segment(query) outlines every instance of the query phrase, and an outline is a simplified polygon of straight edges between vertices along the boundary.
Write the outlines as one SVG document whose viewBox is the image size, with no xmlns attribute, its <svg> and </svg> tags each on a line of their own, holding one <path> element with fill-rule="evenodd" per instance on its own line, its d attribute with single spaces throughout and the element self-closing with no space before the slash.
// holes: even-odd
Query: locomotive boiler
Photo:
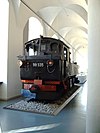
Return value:
<svg viewBox="0 0 100 133">
<path fill-rule="evenodd" d="M 41 37 L 29 41 L 24 44 L 24 54 L 19 56 L 18 57 L 19 62 L 20 66 L 20 76 L 22 84 L 22 88 L 21 91 L 22 95 L 31 99 L 44 100 L 54 100 L 58 99 L 64 94 L 68 92 L 73 87 L 75 82 L 76 76 L 75 74 L 71 75 L 70 72 L 70 63 L 71 65 L 70 56 L 70 49 L 65 43 L 60 40 L 48 37 L 39 36 Z"/>
</svg>

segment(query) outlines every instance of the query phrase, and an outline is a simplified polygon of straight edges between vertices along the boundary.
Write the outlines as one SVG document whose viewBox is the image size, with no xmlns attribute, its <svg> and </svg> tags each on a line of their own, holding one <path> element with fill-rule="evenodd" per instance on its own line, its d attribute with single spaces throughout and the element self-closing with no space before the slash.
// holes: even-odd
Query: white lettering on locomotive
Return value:
<svg viewBox="0 0 100 133">
<path fill-rule="evenodd" d="M 33 67 L 44 67 L 44 63 L 33 63 Z"/>
</svg>

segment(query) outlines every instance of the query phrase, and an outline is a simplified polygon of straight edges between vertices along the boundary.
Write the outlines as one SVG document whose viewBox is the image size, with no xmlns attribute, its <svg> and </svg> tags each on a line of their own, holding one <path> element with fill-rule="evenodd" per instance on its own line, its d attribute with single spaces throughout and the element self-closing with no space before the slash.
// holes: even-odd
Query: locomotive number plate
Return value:
<svg viewBox="0 0 100 133">
<path fill-rule="evenodd" d="M 35 62 L 34 64 L 33 62 L 33 67 L 44 67 L 44 63 Z"/>
</svg>

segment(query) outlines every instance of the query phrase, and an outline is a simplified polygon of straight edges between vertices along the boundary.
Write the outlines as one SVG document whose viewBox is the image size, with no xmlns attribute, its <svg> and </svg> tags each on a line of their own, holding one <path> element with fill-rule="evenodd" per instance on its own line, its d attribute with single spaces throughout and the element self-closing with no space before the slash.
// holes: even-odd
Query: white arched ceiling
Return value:
<svg viewBox="0 0 100 133">
<path fill-rule="evenodd" d="M 83 45 L 80 45 L 76 50 L 74 54 L 76 57 L 76 53 L 78 56 L 78 53 L 81 53 L 82 57 L 86 57 L 88 52 L 86 48 L 83 47 Z M 85 53 L 85 54 L 84 55 L 84 53 Z M 83 62 L 84 64 L 84 61 Z"/>
<path fill-rule="evenodd" d="M 68 33 L 67 31 L 65 38 L 68 40 L 72 40 L 70 39 L 76 36 L 78 36 L 80 39 L 80 37 L 87 38 L 87 33 L 79 28 L 75 28 L 71 29 Z"/>
<path fill-rule="evenodd" d="M 73 10 L 82 17 L 85 21 L 87 24 L 87 12 L 83 7 L 76 4 L 72 4 L 67 7 L 68 8 L 70 9 Z M 80 11 L 81 11 L 81 12 L 80 13 Z"/>
<path fill-rule="evenodd" d="M 67 42 L 74 47 L 81 45 L 80 46 L 80 52 L 82 48 L 83 49 L 82 45 L 84 46 L 86 43 L 86 47 L 84 47 L 84 49 L 86 48 L 87 50 L 87 34 L 88 34 L 87 13 L 88 12 L 87 0 L 68 0 L 70 1 L 64 0 L 51 0 L 53 1 L 47 0 L 42 0 L 44 1 L 38 0 L 21 0 L 21 2 L 25 4 L 27 6 L 32 9 L 33 13 L 37 14 L 38 18 L 40 15 L 40 17 L 44 23 L 44 27 L 46 35 L 49 36 L 57 36 L 58 34 L 58 38 L 62 38 L 61 37 Z"/>
<path fill-rule="evenodd" d="M 76 51 L 81 45 L 81 48 L 85 48 L 84 49 L 88 46 L 84 43 L 77 43 L 76 48 L 75 46 Z"/>
<path fill-rule="evenodd" d="M 87 28 L 87 24 L 82 17 L 80 17 L 77 13 L 70 9 L 65 9 L 67 10 L 62 10 L 55 18 L 52 24 L 52 27 L 57 31 L 58 31 L 63 28 L 66 27 L 72 27 L 81 26 Z"/>
<path fill-rule="evenodd" d="M 72 44 L 72 47 L 73 45 L 76 50 L 77 46 L 78 45 L 82 45 L 83 43 L 83 47 L 85 44 L 86 48 L 88 46 L 87 43 L 88 43 L 86 38 L 80 38 L 80 39 L 77 37 L 76 37 Z"/>
<path fill-rule="evenodd" d="M 65 27 L 61 29 L 58 31 L 59 35 L 60 33 L 63 38 L 66 36 L 66 35 L 73 27 Z"/>
<path fill-rule="evenodd" d="M 85 0 L 66 0 L 68 1 L 64 0 L 50 0 L 52 1 L 48 0 L 42 0 L 44 1 L 38 0 L 20 0 L 26 3 L 28 5 L 33 9 L 34 9 L 35 12 L 37 12 L 41 9 L 46 7 L 55 6 L 61 7 L 65 7 L 71 4 L 76 4 L 82 6 L 87 12 L 87 5 Z"/>
<path fill-rule="evenodd" d="M 64 38 L 67 34 L 71 34 L 72 31 L 75 31 L 79 29 L 80 30 L 86 33 L 87 35 L 87 29 L 83 27 L 79 26 L 77 27 L 65 27 L 59 30 L 58 33 L 62 35 Z"/>
<path fill-rule="evenodd" d="M 82 43 L 83 42 L 84 44 L 84 40 L 87 46 L 88 44 L 87 38 L 80 37 L 80 39 L 78 36 L 74 36 L 73 39 L 72 37 L 69 43 L 75 47 L 77 44 L 77 42 L 81 42 Z"/>
<path fill-rule="evenodd" d="M 55 19 L 57 15 L 58 17 L 58 14 L 61 12 L 62 8 L 60 7 L 53 7 L 55 6 L 51 7 L 52 6 L 48 7 L 42 9 L 37 12 L 40 16 L 42 16 L 43 19 L 46 20 L 47 23 L 49 23 L 49 25 L 53 25 L 52 24 Z M 49 13 L 49 17 L 47 17 L 48 15 Z M 46 13 L 47 11 L 47 15 Z"/>
</svg>

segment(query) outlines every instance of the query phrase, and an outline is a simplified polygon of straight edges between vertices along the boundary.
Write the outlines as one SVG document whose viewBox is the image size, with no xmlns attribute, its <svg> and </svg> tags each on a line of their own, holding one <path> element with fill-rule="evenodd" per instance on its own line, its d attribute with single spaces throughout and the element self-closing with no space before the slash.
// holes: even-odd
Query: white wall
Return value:
<svg viewBox="0 0 100 133">
<path fill-rule="evenodd" d="M 100 0 L 89 0 L 89 6 L 88 23 L 89 27 L 88 25 L 89 32 L 87 33 L 89 34 L 88 39 L 89 42 L 88 47 L 88 84 L 87 107 L 86 125 L 86 133 L 100 133 L 100 18 L 99 14 L 100 10 Z M 99 16 L 95 17 L 97 13 L 98 15 Z"/>
<path fill-rule="evenodd" d="M 8 62 L 7 66 L 8 64 L 7 68 L 8 66 L 7 70 L 8 68 L 7 79 L 7 99 L 14 97 L 18 95 L 20 95 L 20 91 L 21 85 L 19 75 L 19 68 L 17 62 L 18 62 L 17 57 L 19 55 L 22 53 L 23 35 L 23 32 L 21 28 L 19 28 L 16 21 L 16 17 L 12 2 L 10 0 L 9 2 L 9 34 L 8 39 L 9 37 L 8 44 Z"/>
<path fill-rule="evenodd" d="M 2 83 L 4 84 L 0 85 L 0 99 L 6 99 L 7 95 L 7 50 L 8 46 L 7 48 L 8 44 L 8 17 L 9 13 L 8 15 L 9 7 L 9 2 L 6 0 L 0 0 L 0 19 L 1 17 L 0 22 L 0 81 L 4 82 Z M 3 18 L 2 16 L 3 14 Z"/>
<path fill-rule="evenodd" d="M 29 18 L 33 16 L 34 17 L 38 17 L 36 16 L 27 8 L 26 8 L 21 2 L 19 6 L 19 0 L 18 2 L 18 6 L 16 6 L 16 2 L 11 0 L 9 0 L 9 34 L 8 39 L 9 37 L 8 44 L 8 64 L 7 71 L 8 69 L 7 78 L 7 97 L 6 97 L 7 99 L 12 98 L 16 96 L 20 95 L 20 90 L 22 86 L 21 87 L 20 76 L 20 72 L 19 67 L 17 63 L 17 57 L 18 55 L 22 55 L 23 53 L 23 36 L 24 28 Z"/>
</svg>

